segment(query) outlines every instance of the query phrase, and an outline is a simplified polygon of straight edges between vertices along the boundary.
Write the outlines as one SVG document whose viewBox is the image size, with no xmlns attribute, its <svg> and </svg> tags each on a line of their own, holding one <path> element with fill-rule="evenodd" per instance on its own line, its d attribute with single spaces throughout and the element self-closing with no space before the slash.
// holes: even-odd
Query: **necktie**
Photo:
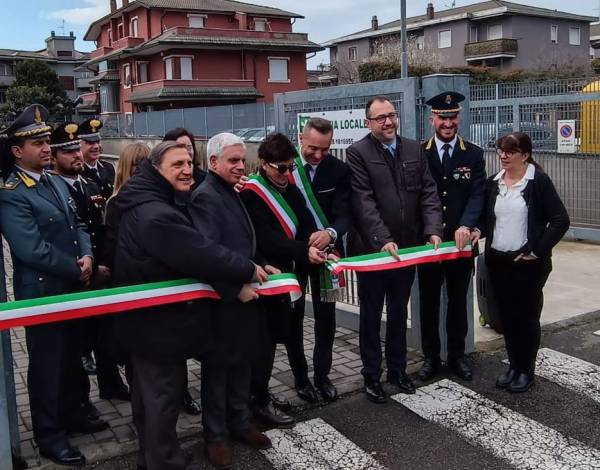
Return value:
<svg viewBox="0 0 600 470">
<path fill-rule="evenodd" d="M 313 167 L 308 163 L 307 162 L 304 166 L 305 171 L 310 181 L 312 182 L 314 176 L 313 171 Z"/>
<path fill-rule="evenodd" d="M 81 187 L 81 182 L 78 180 L 76 180 L 73 185 L 74 188 L 80 196 L 81 195 L 83 194 L 82 185 Z"/>
<path fill-rule="evenodd" d="M 442 146 L 443 151 L 442 160 L 442 165 L 445 170 L 449 166 L 450 160 L 450 151 L 451 145 L 447 143 Z"/>
</svg>

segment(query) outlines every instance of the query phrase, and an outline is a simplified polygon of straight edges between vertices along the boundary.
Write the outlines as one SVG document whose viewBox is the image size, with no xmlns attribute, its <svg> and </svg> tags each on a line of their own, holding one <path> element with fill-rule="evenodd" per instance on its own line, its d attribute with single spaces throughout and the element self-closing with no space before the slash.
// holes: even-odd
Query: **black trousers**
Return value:
<svg viewBox="0 0 600 470">
<path fill-rule="evenodd" d="M 322 302 L 320 298 L 320 281 L 318 273 L 312 273 L 310 277 L 315 326 L 315 343 L 313 355 L 313 365 L 315 379 L 327 377 L 331 369 L 333 348 L 336 324 L 335 311 L 335 303 Z M 294 303 L 291 313 L 291 322 L 288 340 L 285 342 L 291 368 L 294 375 L 297 386 L 302 385 L 308 380 L 308 366 L 304 350 L 304 342 L 303 333 L 304 329 L 305 297 L 306 288 L 309 275 L 298 275 L 303 294 L 301 298 Z"/>
<path fill-rule="evenodd" d="M 34 438 L 38 446 L 43 450 L 66 443 L 66 429 L 70 426 L 82 421 L 85 417 L 80 404 L 79 372 L 81 368 L 81 353 L 79 340 L 80 330 L 76 321 L 60 322 L 26 327 L 26 342 L 29 356 L 28 375 L 28 388 Z"/>
<path fill-rule="evenodd" d="M 183 398 L 184 382 L 186 371 L 185 360 L 160 362 L 134 354 L 131 357 L 132 382 L 131 387 L 132 418 L 137 430 L 139 443 L 138 460 L 138 465 L 144 466 L 149 470 L 183 470 L 186 466 L 186 458 L 180 446 L 176 431 L 176 426 Z"/>
<path fill-rule="evenodd" d="M 248 429 L 250 425 L 250 412 L 249 408 L 250 394 L 250 362 L 231 364 L 225 364 L 217 362 L 204 361 L 202 365 L 202 385 L 201 389 L 202 411 L 202 418 L 205 441 L 210 442 L 224 441 L 230 432 L 234 433 Z"/>
<path fill-rule="evenodd" d="M 510 364 L 517 371 L 533 375 L 535 368 L 535 362 L 540 343 L 541 334 L 540 319 L 543 303 L 543 288 L 552 269 L 550 258 L 515 262 L 516 253 L 504 253 L 491 249 L 486 254 L 486 260 L 490 280 L 495 293 L 504 330 L 505 343 Z"/>
<path fill-rule="evenodd" d="M 359 335 L 361 356 L 363 367 L 361 372 L 366 381 L 379 381 L 382 373 L 381 363 L 382 357 L 380 334 L 382 313 L 385 300 L 387 314 L 385 348 L 385 352 L 388 375 L 398 374 L 406 370 L 406 356 L 407 308 L 415 272 L 414 266 L 400 269 L 386 271 L 358 273 L 358 292 L 360 303 L 360 324 Z"/>
<path fill-rule="evenodd" d="M 420 297 L 420 317 L 422 349 L 426 358 L 439 359 L 440 349 L 439 321 L 440 317 L 440 298 L 442 286 L 445 280 L 448 299 L 445 330 L 447 335 L 448 360 L 458 359 L 464 355 L 465 347 L 465 340 L 468 329 L 467 302 L 467 294 L 473 268 L 473 259 L 463 259 L 418 265 L 418 274 Z"/>
</svg>

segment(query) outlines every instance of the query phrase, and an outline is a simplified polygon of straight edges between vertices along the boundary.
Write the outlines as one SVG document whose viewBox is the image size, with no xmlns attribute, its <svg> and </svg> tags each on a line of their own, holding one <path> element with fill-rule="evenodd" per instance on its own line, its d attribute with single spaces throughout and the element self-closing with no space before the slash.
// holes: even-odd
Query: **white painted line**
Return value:
<svg viewBox="0 0 600 470">
<path fill-rule="evenodd" d="M 273 448 L 261 452 L 277 470 L 386 470 L 374 458 L 352 442 L 331 426 L 321 419 L 317 418 L 297 424 L 294 428 L 285 430 L 281 429 L 276 429 L 265 432 L 273 443 Z"/>
<path fill-rule="evenodd" d="M 596 365 L 566 354 L 547 348 L 543 348 L 538 351 L 535 374 L 556 383 L 570 390 L 584 395 L 600 403 L 600 367 Z"/>
<path fill-rule="evenodd" d="M 538 470 L 575 468 L 600 469 L 600 452 L 516 412 L 479 395 L 475 392 L 449 380 L 445 379 L 418 389 L 415 395 L 398 394 L 392 398 L 427 420 L 437 423 L 460 434 L 470 442 L 483 447 L 497 457 L 505 460 L 518 469 Z"/>
<path fill-rule="evenodd" d="M 600 336 L 600 330 L 596 331 L 593 333 L 593 334 L 597 336 Z"/>
</svg>

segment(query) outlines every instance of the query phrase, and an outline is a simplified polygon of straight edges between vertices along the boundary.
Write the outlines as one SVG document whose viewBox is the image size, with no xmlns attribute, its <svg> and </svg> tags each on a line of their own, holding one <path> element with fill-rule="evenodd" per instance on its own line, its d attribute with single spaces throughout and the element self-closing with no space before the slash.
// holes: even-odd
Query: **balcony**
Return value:
<svg viewBox="0 0 600 470">
<path fill-rule="evenodd" d="M 493 58 L 513 58 L 517 56 L 518 50 L 518 43 L 516 39 L 502 38 L 503 39 L 498 39 L 465 44 L 464 49 L 465 58 L 467 62 Z"/>
<path fill-rule="evenodd" d="M 77 77 L 75 87 L 76 85 L 76 89 L 88 89 L 93 87 L 93 85 L 90 81 L 95 77 L 89 77 L 87 78 L 78 78 Z"/>
<path fill-rule="evenodd" d="M 135 37 L 127 36 L 129 37 L 124 37 L 116 41 L 114 41 L 110 47 L 101 47 L 95 50 L 90 53 L 90 59 L 95 59 L 111 53 L 122 49 L 134 47 L 139 45 L 145 42 L 145 39 L 140 37 Z"/>
<path fill-rule="evenodd" d="M 308 35 L 304 33 L 281 32 L 267 31 L 242 30 L 234 29 L 202 28 L 178 27 L 174 27 L 165 31 L 164 35 L 171 35 L 175 36 L 192 37 L 237 38 L 245 38 L 263 40 L 277 40 L 304 41 L 308 41 Z"/>
<path fill-rule="evenodd" d="M 8 86 L 12 85 L 16 78 L 14 75 L 0 75 L 0 86 Z"/>
</svg>

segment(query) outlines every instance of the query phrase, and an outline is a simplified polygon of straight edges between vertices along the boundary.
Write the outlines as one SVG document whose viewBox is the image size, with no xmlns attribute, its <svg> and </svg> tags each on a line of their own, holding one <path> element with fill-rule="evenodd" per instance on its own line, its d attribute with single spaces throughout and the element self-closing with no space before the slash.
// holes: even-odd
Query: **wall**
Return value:
<svg viewBox="0 0 600 470">
<path fill-rule="evenodd" d="M 464 57 L 464 46 L 468 41 L 468 21 L 459 21 L 430 26 L 424 28 L 424 37 L 425 49 L 432 51 L 436 58 L 436 62 L 444 66 L 453 66 L 466 65 Z M 438 48 L 438 32 L 451 29 L 451 48 Z"/>
<path fill-rule="evenodd" d="M 256 87 L 265 97 L 256 101 L 260 102 L 273 102 L 273 94 L 297 90 L 302 90 L 307 88 L 306 62 L 306 55 L 303 53 L 293 53 L 274 52 L 270 53 L 259 53 L 256 57 L 256 74 L 255 79 Z M 268 57 L 289 57 L 288 70 L 289 83 L 271 83 L 268 81 L 269 75 L 269 68 Z M 251 56 L 250 51 L 247 56 Z"/>
</svg>

